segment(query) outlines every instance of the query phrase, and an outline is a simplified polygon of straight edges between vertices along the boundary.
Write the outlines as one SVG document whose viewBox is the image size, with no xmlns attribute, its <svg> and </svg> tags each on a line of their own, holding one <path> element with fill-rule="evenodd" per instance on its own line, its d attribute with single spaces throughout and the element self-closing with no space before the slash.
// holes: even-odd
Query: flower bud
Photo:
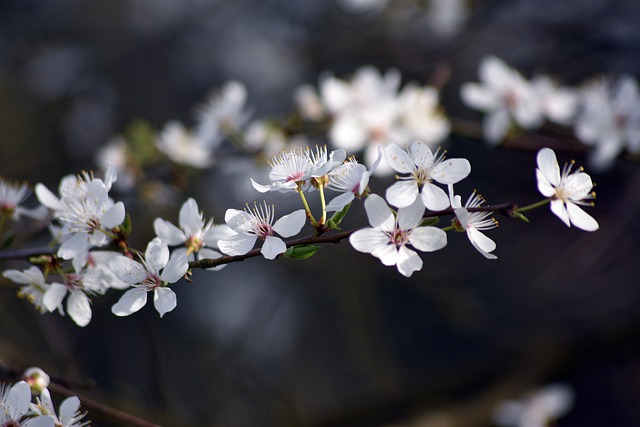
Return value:
<svg viewBox="0 0 640 427">
<path fill-rule="evenodd" d="M 38 395 L 49 385 L 50 381 L 50 376 L 41 369 L 37 367 L 30 367 L 23 373 L 22 378 L 30 387 L 33 395 Z"/>
</svg>

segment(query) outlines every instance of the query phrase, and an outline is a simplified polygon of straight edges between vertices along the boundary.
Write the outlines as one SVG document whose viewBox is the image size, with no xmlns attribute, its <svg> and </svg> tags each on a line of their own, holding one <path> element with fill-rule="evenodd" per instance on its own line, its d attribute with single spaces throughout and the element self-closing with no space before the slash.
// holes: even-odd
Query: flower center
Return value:
<svg viewBox="0 0 640 427">
<path fill-rule="evenodd" d="M 156 274 L 150 273 L 148 273 L 144 280 L 143 279 L 142 285 L 150 290 L 152 290 L 162 286 L 162 281 L 160 277 Z"/>
<path fill-rule="evenodd" d="M 395 245 L 398 248 L 402 247 L 408 242 L 410 234 L 410 230 L 403 230 L 396 227 L 393 232 L 386 233 L 388 234 L 390 241 L 390 243 Z"/>
<path fill-rule="evenodd" d="M 429 174 L 429 170 L 428 170 L 420 168 L 413 172 L 413 174 L 414 178 L 418 185 L 420 186 L 431 181 Z"/>
<path fill-rule="evenodd" d="M 187 248 L 187 255 L 197 252 L 203 247 L 204 243 L 202 239 L 197 236 L 191 236 L 186 240 L 185 245 Z"/>
</svg>

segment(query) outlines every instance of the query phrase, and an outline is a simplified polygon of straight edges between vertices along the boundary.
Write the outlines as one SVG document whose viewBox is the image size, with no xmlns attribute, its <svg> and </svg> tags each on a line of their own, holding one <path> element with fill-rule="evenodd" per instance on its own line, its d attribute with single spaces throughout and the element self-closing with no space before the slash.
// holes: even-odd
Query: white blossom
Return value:
<svg viewBox="0 0 640 427">
<path fill-rule="evenodd" d="M 500 426 L 521 427 L 546 427 L 551 425 L 556 420 L 570 411 L 574 401 L 574 394 L 572 389 L 568 385 L 559 383 L 549 385 L 521 399 L 502 401 L 495 409 L 493 415 L 493 419 L 496 424 Z"/>
<path fill-rule="evenodd" d="M 31 218 L 40 220 L 45 218 L 47 214 L 47 210 L 43 205 L 33 209 L 27 209 L 21 205 L 29 195 L 31 191 L 26 183 L 13 183 L 5 180 L 0 177 L 0 216 L 10 217 L 15 221 L 19 220 L 21 216 L 26 216 Z"/>
<path fill-rule="evenodd" d="M 497 227 L 497 221 L 491 216 L 491 212 L 473 212 L 468 209 L 480 207 L 484 203 L 484 199 L 474 191 L 462 208 L 460 196 L 454 195 L 453 185 L 449 184 L 449 192 L 451 199 L 451 206 L 454 210 L 456 217 L 453 221 L 454 228 L 459 231 L 465 231 L 469 240 L 476 249 L 484 256 L 488 259 L 495 259 L 498 257 L 490 253 L 495 250 L 496 246 L 495 242 L 483 234 L 480 230 L 487 230 Z"/>
<path fill-rule="evenodd" d="M 560 87 L 556 82 L 546 75 L 540 75 L 533 78 L 531 83 L 538 106 L 542 115 L 553 122 L 566 125 L 571 123 L 577 113 L 579 105 L 579 95 L 575 89 L 567 87 Z"/>
<path fill-rule="evenodd" d="M 329 180 L 327 188 L 343 193 L 334 198 L 327 204 L 326 208 L 327 212 L 340 211 L 357 197 L 361 197 L 367 189 L 370 177 L 375 171 L 382 157 L 382 147 L 378 145 L 378 157 L 369 170 L 352 157 L 339 167 L 335 169 L 328 174 Z"/>
<path fill-rule="evenodd" d="M 407 277 L 411 276 L 414 271 L 419 271 L 424 263 L 415 251 L 407 247 L 408 244 L 421 251 L 431 252 L 444 248 L 447 243 L 447 237 L 445 232 L 439 228 L 428 226 L 420 226 L 425 209 L 423 205 L 418 201 L 406 207 L 399 208 L 396 217 L 383 199 L 375 194 L 370 194 L 365 201 L 365 206 L 370 226 L 356 231 L 349 238 L 351 245 L 358 251 L 368 253 L 380 259 L 383 264 L 389 266 L 395 265 L 400 273 Z"/>
<path fill-rule="evenodd" d="M 32 404 L 31 407 L 36 414 L 49 417 L 54 420 L 56 427 L 82 427 L 90 425 L 90 421 L 82 419 L 87 415 L 79 411 L 81 402 L 77 396 L 72 396 L 65 399 L 60 405 L 58 413 L 56 413 L 51 397 L 50 392 L 45 388 L 40 395 L 38 399 L 38 404 Z"/>
<path fill-rule="evenodd" d="M 580 170 L 572 172 L 573 163 L 566 164 L 561 171 L 554 151 L 548 148 L 542 148 L 537 155 L 537 166 L 536 173 L 538 190 L 545 196 L 552 199 L 550 203 L 551 211 L 569 227 L 573 225 L 585 231 L 596 231 L 599 227 L 597 221 L 577 205 L 594 205 L 591 201 L 595 196 L 592 190 L 593 184 L 589 175 Z"/>
<path fill-rule="evenodd" d="M 4 277 L 18 284 L 22 285 L 18 292 L 18 296 L 32 303 L 42 314 L 48 310 L 44 303 L 44 297 L 51 285 L 46 283 L 42 272 L 37 266 L 32 266 L 23 271 L 11 269 L 3 272 Z"/>
<path fill-rule="evenodd" d="M 176 295 L 165 283 L 176 283 L 187 272 L 188 266 L 180 256 L 169 260 L 169 248 L 160 238 L 156 237 L 148 244 L 144 257 L 138 262 L 123 256 L 112 259 L 109 266 L 119 279 L 131 285 L 132 289 L 128 290 L 112 308 L 112 312 L 119 316 L 127 316 L 140 310 L 147 303 L 147 293 L 153 291 L 154 295 L 154 305 L 161 317 L 168 312 L 173 310 L 177 304 Z"/>
<path fill-rule="evenodd" d="M 29 417 L 31 401 L 31 390 L 28 384 L 24 381 L 19 381 L 8 390 L 5 385 L 0 385 L 0 426 L 15 427 L 54 427 L 54 419 L 48 416 L 41 416 Z"/>
<path fill-rule="evenodd" d="M 443 184 L 455 184 L 469 175 L 471 166 L 467 159 L 444 159 L 444 154 L 438 151 L 434 154 L 426 144 L 420 141 L 414 141 L 407 151 L 394 143 L 387 144 L 384 150 L 389 165 L 396 171 L 404 175 L 397 177 L 398 181 L 386 190 L 386 198 L 390 204 L 399 207 L 405 207 L 413 204 L 415 200 L 419 198 L 427 209 L 434 211 L 444 210 L 450 206 L 449 198 L 443 190 L 435 185 L 433 181 Z"/>
<path fill-rule="evenodd" d="M 248 206 L 242 211 L 235 209 L 227 209 L 225 216 L 225 221 L 236 234 L 228 238 L 219 241 L 218 246 L 223 253 L 230 256 L 243 255 L 250 251 L 258 238 L 264 240 L 261 252 L 266 259 L 274 259 L 280 254 L 286 252 L 286 245 L 282 239 L 274 235 L 274 232 L 285 238 L 292 237 L 300 232 L 306 221 L 306 215 L 305 210 L 301 209 L 280 218 L 274 224 L 275 212 L 275 207 L 264 202 L 263 206 L 255 204 L 253 210 Z"/>
<path fill-rule="evenodd" d="M 213 156 L 212 149 L 206 146 L 179 122 L 175 121 L 171 121 L 166 124 L 162 131 L 158 134 L 155 146 L 171 160 L 176 163 L 201 169 L 209 167 L 213 164 Z"/>
</svg>

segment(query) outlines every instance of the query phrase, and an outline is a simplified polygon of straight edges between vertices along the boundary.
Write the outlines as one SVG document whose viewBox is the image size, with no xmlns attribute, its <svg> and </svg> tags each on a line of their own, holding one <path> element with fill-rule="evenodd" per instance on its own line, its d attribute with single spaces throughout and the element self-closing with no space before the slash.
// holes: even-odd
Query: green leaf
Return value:
<svg viewBox="0 0 640 427">
<path fill-rule="evenodd" d="M 319 246 L 307 244 L 299 245 L 288 248 L 284 253 L 283 256 L 290 258 L 297 259 L 306 259 L 314 255 L 320 248 Z"/>
<path fill-rule="evenodd" d="M 516 211 L 513 211 L 511 214 L 512 217 L 515 218 L 519 219 L 527 223 L 529 223 L 529 222 L 528 218 L 521 213 Z"/>
<path fill-rule="evenodd" d="M 328 223 L 330 227 L 331 228 L 335 229 L 339 229 L 338 227 L 341 222 L 346 215 L 351 205 L 351 202 L 344 207 L 342 211 L 334 213 L 334 215 L 329 219 Z"/>
<path fill-rule="evenodd" d="M 16 234 L 12 232 L 8 232 L 4 237 L 0 246 L 1 249 L 8 248 L 13 242 L 15 240 Z"/>
<path fill-rule="evenodd" d="M 131 220 L 130 215 L 131 214 L 127 213 L 124 221 L 120 226 L 121 231 L 125 237 L 129 236 L 132 230 L 132 224 Z"/>
<path fill-rule="evenodd" d="M 439 223 L 439 217 L 425 217 L 420 224 L 420 226 L 431 226 L 435 225 Z"/>
</svg>

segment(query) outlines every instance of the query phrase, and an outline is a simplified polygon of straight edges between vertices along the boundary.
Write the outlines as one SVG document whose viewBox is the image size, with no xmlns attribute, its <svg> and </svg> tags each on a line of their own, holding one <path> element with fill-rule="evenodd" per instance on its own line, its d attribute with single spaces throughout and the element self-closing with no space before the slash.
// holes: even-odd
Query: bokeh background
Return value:
<svg viewBox="0 0 640 427">
<path fill-rule="evenodd" d="M 0 289 L 0 358 L 18 367 L 38 365 L 53 375 L 93 387 L 78 392 L 165 426 L 265 426 L 326 425 L 491 426 L 491 412 L 497 403 L 559 380 L 572 386 L 576 397 L 572 410 L 557 426 L 640 426 L 640 189 L 640 165 L 621 158 L 612 170 L 594 175 L 599 195 L 592 213 L 602 228 L 593 234 L 567 228 L 544 208 L 531 214 L 529 225 L 500 217 L 500 227 L 488 233 L 498 243 L 498 261 L 487 261 L 469 245 L 464 235 L 450 235 L 447 249 L 423 256 L 425 268 L 408 279 L 344 244 L 323 248 L 308 261 L 252 259 L 214 273 L 195 271 L 192 284 L 177 284 L 178 308 L 161 319 L 150 306 L 124 319 L 111 315 L 110 307 L 119 297 L 117 291 L 94 301 L 92 322 L 82 330 L 60 315 L 40 315 L 5 282 Z M 302 83 L 316 84 L 324 69 L 344 77 L 365 64 L 400 69 L 404 80 L 425 83 L 445 65 L 452 75 L 442 90 L 442 102 L 449 116 L 478 121 L 480 116 L 461 105 L 459 84 L 477 79 L 477 65 L 484 55 L 495 54 L 527 75 L 547 73 L 572 86 L 598 75 L 640 75 L 640 4 L 633 0 L 392 1 L 379 11 L 357 11 L 331 0 L 58 0 L 5 0 L 0 3 L 0 175 L 55 187 L 64 174 L 95 168 L 95 150 L 138 118 L 158 129 L 170 120 L 192 121 L 194 106 L 230 78 L 245 83 L 256 117 L 279 117 L 293 109 L 293 90 Z M 179 205 L 193 195 L 206 215 L 222 220 L 225 210 L 255 199 L 248 177 L 265 172 L 252 162 L 231 161 L 190 181 L 161 208 L 149 206 L 132 194 L 115 195 L 132 213 L 138 247 L 152 238 L 151 221 L 157 215 L 176 222 Z M 464 196 L 476 188 L 491 202 L 531 203 L 539 198 L 535 185 L 535 151 L 486 148 L 481 140 L 453 135 L 446 144 L 450 156 L 469 158 L 473 174 L 458 187 Z M 126 425 L 95 412 L 89 412 L 96 426 Z M 358 204 L 344 226 L 363 225 L 363 208 Z M 560 152 L 560 161 L 586 162 L 584 153 Z M 381 191 L 390 181 L 376 178 L 371 189 Z M 44 230 L 31 243 L 46 244 L 48 237 Z M 1 269 L 25 267 L 19 263 L 4 263 Z"/>
</svg>

